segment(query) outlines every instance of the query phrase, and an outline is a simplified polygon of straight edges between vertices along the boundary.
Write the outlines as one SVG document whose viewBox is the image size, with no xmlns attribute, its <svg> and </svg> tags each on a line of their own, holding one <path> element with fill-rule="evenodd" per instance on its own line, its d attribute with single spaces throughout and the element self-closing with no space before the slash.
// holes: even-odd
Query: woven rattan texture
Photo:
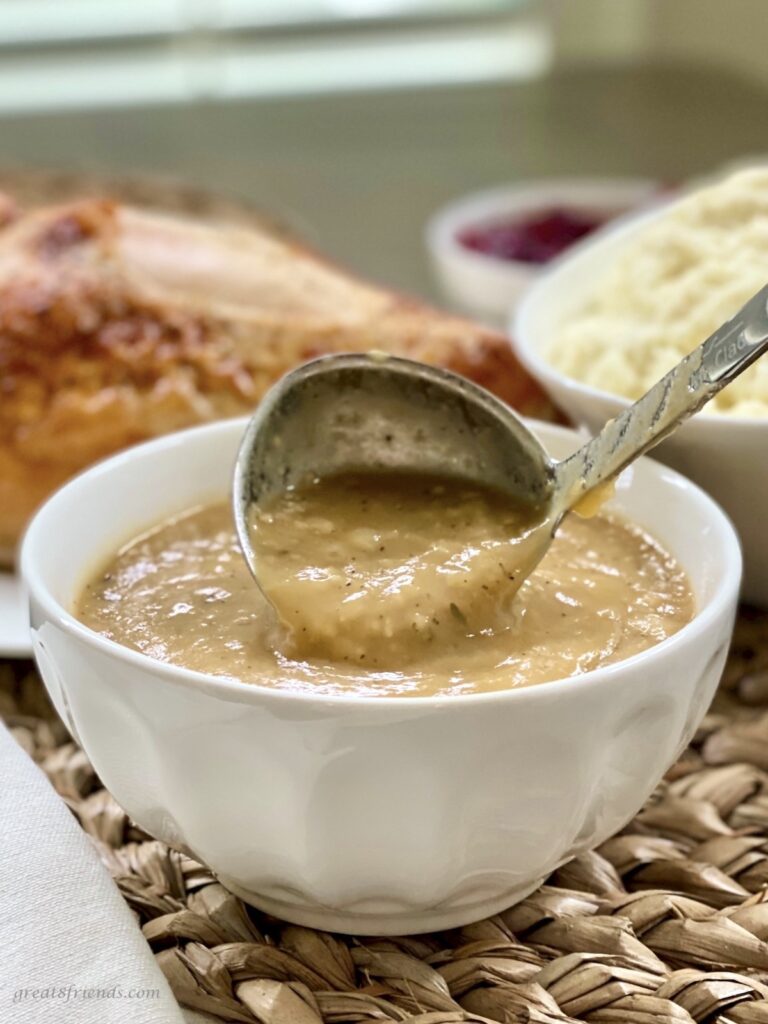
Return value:
<svg viewBox="0 0 768 1024">
<path fill-rule="evenodd" d="M 348 939 L 284 924 L 249 910 L 219 885 L 205 868 L 138 831 L 102 787 L 85 757 L 52 714 L 39 681 L 28 665 L 0 663 L 0 712 L 25 750 L 37 761 L 98 848 L 182 1005 L 210 1012 L 225 1021 L 300 1024 L 406 1021 L 421 1024 L 492 1021 L 543 1024 L 572 1021 L 637 1024 L 696 1021 L 705 1024 L 768 1024 L 768 616 L 743 611 L 721 690 L 694 742 L 635 820 L 620 834 L 557 871 L 533 896 L 501 915 L 457 931 L 403 939 Z"/>
</svg>

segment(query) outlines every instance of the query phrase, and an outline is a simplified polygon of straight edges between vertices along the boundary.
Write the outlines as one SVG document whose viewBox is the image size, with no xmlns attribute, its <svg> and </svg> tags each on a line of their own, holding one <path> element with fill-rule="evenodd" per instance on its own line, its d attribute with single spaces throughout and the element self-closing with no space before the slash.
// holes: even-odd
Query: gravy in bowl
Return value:
<svg viewBox="0 0 768 1024">
<path fill-rule="evenodd" d="M 674 634 L 694 616 L 694 602 L 686 574 L 669 553 L 638 527 L 604 512 L 592 518 L 567 517 L 545 559 L 517 591 L 513 584 L 515 543 L 536 518 L 499 493 L 453 481 L 420 476 L 357 474 L 311 482 L 274 500 L 252 523 L 262 583 L 281 616 L 279 625 L 249 573 L 237 543 L 229 507 L 223 504 L 188 510 L 128 543 L 88 582 L 77 601 L 76 614 L 89 628 L 151 657 L 215 675 L 285 690 L 383 696 L 460 694 L 508 689 L 569 677 L 628 658 Z"/>
</svg>

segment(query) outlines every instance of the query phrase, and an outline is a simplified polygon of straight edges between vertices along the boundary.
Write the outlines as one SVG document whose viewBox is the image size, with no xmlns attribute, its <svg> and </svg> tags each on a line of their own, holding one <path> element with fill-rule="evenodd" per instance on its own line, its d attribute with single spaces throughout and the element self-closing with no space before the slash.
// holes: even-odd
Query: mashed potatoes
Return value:
<svg viewBox="0 0 768 1024">
<path fill-rule="evenodd" d="M 636 399 L 734 313 L 760 288 L 768 282 L 768 169 L 752 169 L 738 174 L 687 197 L 634 236 L 595 284 L 595 294 L 555 338 L 548 356 L 553 365 L 567 375 L 599 389 Z M 730 416 L 768 416 L 768 360 L 757 362 L 709 403 L 706 411 Z"/>
</svg>

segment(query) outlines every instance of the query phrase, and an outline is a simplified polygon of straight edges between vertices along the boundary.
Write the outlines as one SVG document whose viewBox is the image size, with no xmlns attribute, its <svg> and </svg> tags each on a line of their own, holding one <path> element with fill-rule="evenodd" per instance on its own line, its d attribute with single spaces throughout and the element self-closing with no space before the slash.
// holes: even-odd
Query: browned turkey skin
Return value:
<svg viewBox="0 0 768 1024">
<path fill-rule="evenodd" d="M 528 415 L 550 418 L 555 414 L 542 392 L 519 366 L 503 336 L 357 280 L 300 245 L 255 228 L 214 225 L 94 199 L 19 213 L 10 199 L 0 202 L 0 443 L 0 561 L 8 565 L 29 516 L 50 491 L 90 463 L 133 443 L 187 426 L 250 412 L 269 385 L 290 367 L 322 353 L 378 349 L 450 368 L 482 383 Z"/>
</svg>

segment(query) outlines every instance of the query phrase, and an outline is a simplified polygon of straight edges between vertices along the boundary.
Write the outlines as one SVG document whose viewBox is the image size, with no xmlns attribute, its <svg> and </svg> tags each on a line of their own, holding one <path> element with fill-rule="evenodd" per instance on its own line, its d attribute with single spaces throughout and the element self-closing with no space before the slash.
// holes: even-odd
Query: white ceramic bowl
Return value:
<svg viewBox="0 0 768 1024">
<path fill-rule="evenodd" d="M 768 426 L 768 418 L 728 418 L 702 412 L 685 424 L 652 452 L 655 457 L 686 475 L 710 493 L 731 517 L 741 538 L 745 559 L 743 597 L 754 603 L 768 607 Z M 548 362 L 546 353 L 561 324 L 581 308 L 610 262 L 636 231 L 664 212 L 655 210 L 631 221 L 611 226 L 583 242 L 555 263 L 527 293 L 509 327 L 512 345 L 520 361 L 540 383 L 556 404 L 575 422 L 595 432 L 629 405 L 629 400 L 597 389 L 563 375 Z"/>
<path fill-rule="evenodd" d="M 117 546 L 159 519 L 192 505 L 224 497 L 244 423 L 229 421 L 166 437 L 115 456 L 70 482 L 38 512 L 24 540 L 20 565 L 30 593 L 35 656 L 56 708 L 119 803 L 149 833 L 205 862 L 226 886 L 252 904 L 288 920 L 326 929 L 372 934 L 419 932 L 454 926 L 495 913 L 527 895 L 556 865 L 604 840 L 633 815 L 689 740 L 710 702 L 723 666 L 734 617 L 741 556 L 733 529 L 718 507 L 696 487 L 666 468 L 643 459 L 621 482 L 616 503 L 675 552 L 690 575 L 698 604 L 697 617 L 679 633 L 638 657 L 573 679 L 505 692 L 445 698 L 350 698 L 290 694 L 208 676 L 158 662 L 101 637 L 76 621 L 68 610 L 86 575 Z M 543 425 L 539 435 L 558 457 L 579 443 L 574 433 Z"/>
<path fill-rule="evenodd" d="M 557 207 L 587 213 L 597 213 L 609 217 L 620 216 L 659 199 L 659 183 L 648 179 L 614 178 L 598 179 L 545 179 L 492 189 L 464 197 L 439 210 L 426 226 L 426 242 L 435 274 L 448 301 L 464 312 L 501 325 L 529 285 L 542 274 L 543 266 L 520 261 L 503 260 L 468 249 L 459 240 L 459 234 L 467 228 Z"/>
</svg>

